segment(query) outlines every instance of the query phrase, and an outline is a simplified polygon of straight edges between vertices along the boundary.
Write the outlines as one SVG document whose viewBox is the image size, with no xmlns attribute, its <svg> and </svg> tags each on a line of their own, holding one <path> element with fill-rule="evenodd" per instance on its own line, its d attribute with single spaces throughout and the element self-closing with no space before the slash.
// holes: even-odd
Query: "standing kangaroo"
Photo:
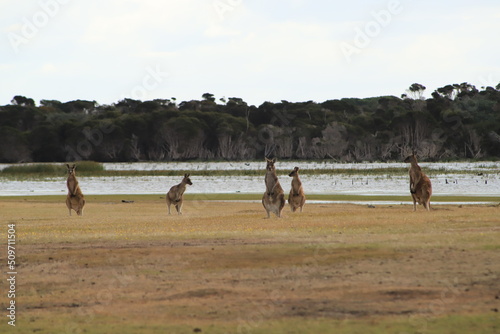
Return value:
<svg viewBox="0 0 500 334">
<path fill-rule="evenodd" d="M 83 216 L 83 209 L 85 202 L 84 196 L 79 186 L 79 184 L 75 174 L 76 169 L 76 165 L 74 163 L 71 167 L 69 164 L 66 164 L 68 173 L 67 184 L 68 192 L 66 200 L 66 204 L 69 211 L 69 215 L 71 216 L 71 209 L 75 210 L 78 216 Z"/>
<path fill-rule="evenodd" d="M 288 199 L 288 202 L 291 208 L 292 212 L 295 212 L 299 207 L 301 213 L 306 200 L 301 181 L 299 177 L 299 167 L 295 167 L 293 171 L 289 175 L 292 179 L 291 184 L 291 188 Z"/>
<path fill-rule="evenodd" d="M 413 211 L 416 211 L 416 204 L 417 202 L 425 207 L 430 212 L 430 200 L 432 193 L 432 187 L 430 179 L 423 173 L 420 167 L 417 162 L 415 154 L 413 154 L 405 158 L 404 162 L 411 164 L 409 169 L 410 183 L 410 192 L 412 196 L 413 202 Z"/>
<path fill-rule="evenodd" d="M 190 174 L 185 174 L 180 184 L 171 187 L 169 191 L 166 196 L 166 201 L 168 208 L 168 214 L 171 215 L 171 204 L 175 204 L 174 205 L 179 215 L 183 214 L 182 213 L 183 197 L 187 185 L 192 185 L 190 178 L 189 179 Z"/>
<path fill-rule="evenodd" d="M 263 196 L 262 203 L 267 213 L 267 218 L 270 218 L 270 212 L 276 213 L 277 217 L 281 217 L 281 214 L 285 204 L 285 199 L 284 192 L 279 182 L 276 172 L 274 164 L 276 161 L 276 159 L 270 160 L 266 158 L 266 162 L 267 162 L 265 179 L 266 191 Z"/>
</svg>

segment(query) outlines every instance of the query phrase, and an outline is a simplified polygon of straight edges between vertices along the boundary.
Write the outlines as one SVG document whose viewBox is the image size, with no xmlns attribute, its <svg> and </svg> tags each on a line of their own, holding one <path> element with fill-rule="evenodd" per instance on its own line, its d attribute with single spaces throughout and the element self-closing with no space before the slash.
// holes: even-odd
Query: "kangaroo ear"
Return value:
<svg viewBox="0 0 500 334">
<path fill-rule="evenodd" d="M 67 168 L 69 169 L 70 168 L 69 164 L 66 164 Z"/>
<path fill-rule="evenodd" d="M 275 163 L 277 161 L 276 157 L 272 159 L 272 162 Z"/>
<path fill-rule="evenodd" d="M 73 168 L 76 169 L 76 164 L 73 164 Z"/>
<path fill-rule="evenodd" d="M 186 178 L 187 178 L 191 175 L 187 173 L 183 176 Z"/>
</svg>

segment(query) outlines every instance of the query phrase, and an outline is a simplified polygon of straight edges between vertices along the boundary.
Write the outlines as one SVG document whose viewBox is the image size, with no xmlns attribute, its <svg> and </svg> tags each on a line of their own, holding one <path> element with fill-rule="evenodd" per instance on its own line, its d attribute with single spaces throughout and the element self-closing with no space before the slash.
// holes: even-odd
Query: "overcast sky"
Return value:
<svg viewBox="0 0 500 334">
<path fill-rule="evenodd" d="M 143 100 L 175 97 L 179 101 L 200 99 L 203 93 L 213 93 L 216 98 L 239 97 L 251 104 L 259 105 L 266 101 L 317 101 L 348 97 L 399 96 L 413 83 L 420 83 L 428 88 L 423 96 L 430 97 L 432 91 L 447 84 L 468 82 L 477 86 L 494 86 L 500 82 L 500 0 L 463 1 L 389 0 L 380 1 L 290 0 L 44 0 L 35 1 L 0 0 L 0 105 L 8 104 L 16 94 L 31 97 L 38 104 L 41 99 L 55 99 L 64 102 L 77 99 L 95 100 L 101 104 L 111 104 L 125 97 Z"/>
</svg>

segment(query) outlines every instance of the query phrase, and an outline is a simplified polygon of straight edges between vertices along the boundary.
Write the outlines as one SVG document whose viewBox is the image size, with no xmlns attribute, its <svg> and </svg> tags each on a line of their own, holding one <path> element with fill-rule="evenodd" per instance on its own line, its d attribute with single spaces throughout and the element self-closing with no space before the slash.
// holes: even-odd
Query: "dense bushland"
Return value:
<svg viewBox="0 0 500 334">
<path fill-rule="evenodd" d="M 378 161 L 397 160 L 415 149 L 422 160 L 463 159 L 493 159 L 500 156 L 500 87 L 484 87 L 480 90 L 469 84 L 464 83 L 445 86 L 434 91 L 429 99 L 422 98 L 425 87 L 414 83 L 401 97 L 389 96 L 359 99 L 355 98 L 338 99 L 321 102 L 264 102 L 259 106 L 249 105 L 240 98 L 217 99 L 211 94 L 205 93 L 200 100 L 178 102 L 174 98 L 145 101 L 125 99 L 111 105 L 100 105 L 95 101 L 71 101 L 41 100 L 38 107 L 32 99 L 22 96 L 15 96 L 10 105 L 0 106 L 0 162 L 41 162 L 87 160 L 102 161 L 137 161 L 141 160 L 164 161 L 200 159 L 227 159 L 231 160 L 260 159 L 266 156 L 300 159 L 334 159 L 340 161 Z"/>
</svg>

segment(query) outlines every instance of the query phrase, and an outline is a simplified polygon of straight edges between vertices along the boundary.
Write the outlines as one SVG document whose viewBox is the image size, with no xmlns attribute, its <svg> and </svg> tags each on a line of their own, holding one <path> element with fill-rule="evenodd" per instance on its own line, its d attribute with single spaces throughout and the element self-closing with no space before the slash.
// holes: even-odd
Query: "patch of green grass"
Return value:
<svg viewBox="0 0 500 334">
<path fill-rule="evenodd" d="M 485 250 L 489 250 L 496 251 L 500 250 L 500 244 L 489 244 L 491 245 L 486 245 L 482 246 L 482 249 Z"/>
<path fill-rule="evenodd" d="M 307 200 L 312 201 L 336 201 L 359 202 L 387 201 L 392 202 L 412 202 L 411 196 L 383 195 L 356 195 L 334 194 L 307 194 Z M 183 198 L 187 201 L 259 201 L 263 198 L 261 193 L 229 193 L 201 194 L 185 193 Z M 139 202 L 144 201 L 165 201 L 165 194 L 129 194 L 127 195 L 85 195 L 86 200 L 92 202 L 122 202 L 122 200 Z M 438 196 L 431 197 L 431 203 L 463 202 L 475 203 L 484 202 L 493 203 L 490 205 L 500 205 L 500 196 Z M 62 195 L 21 196 L 0 196 L 0 201 L 20 201 L 31 202 L 60 202 L 65 200 L 66 194 Z"/>
<path fill-rule="evenodd" d="M 363 319 L 350 319 L 350 314 L 345 314 L 345 319 L 341 320 L 333 319 L 296 319 L 296 318 L 264 323 L 260 326 L 256 326 L 251 332 L 256 334 L 291 333 L 336 333 L 340 334 L 349 333 L 389 334 L 414 333 L 442 334 L 463 333 L 475 333 L 490 334 L 497 333 L 500 328 L 498 318 L 494 315 L 475 315 L 451 316 L 434 318 L 426 315 L 421 316 L 417 315 L 399 316 L 375 319 L 371 317 L 367 317 Z M 247 326 L 252 323 L 246 323 Z"/>
<path fill-rule="evenodd" d="M 335 201 L 364 202 L 379 201 L 402 202 L 412 202 L 411 196 L 383 195 L 356 195 L 334 194 L 307 194 L 307 200 L 322 201 Z M 221 194 L 184 194 L 186 200 L 217 200 L 221 201 L 240 200 L 248 200 L 259 201 L 263 198 L 261 193 L 225 193 Z M 486 202 L 495 203 L 500 202 L 500 197 L 496 196 L 432 196 L 431 203 L 436 202 L 440 203 L 453 202 Z"/>
<path fill-rule="evenodd" d="M 442 317 L 433 317 L 429 315 L 402 315 L 380 318 L 369 317 L 353 319 L 349 314 L 340 314 L 335 318 L 306 318 L 298 317 L 269 320 L 274 316 L 272 302 L 261 309 L 257 308 L 251 313 L 241 316 L 233 321 L 217 321 L 209 323 L 194 319 L 188 324 L 166 322 L 145 313 L 142 318 L 122 318 L 99 314 L 106 307 L 96 307 L 78 311 L 79 307 L 75 305 L 75 315 L 46 316 L 42 313 L 35 318 L 19 320 L 17 333 L 51 333 L 80 332 L 90 334 L 110 334 L 114 333 L 127 334 L 188 333 L 198 332 L 216 334 L 239 333 L 266 334 L 278 334 L 325 333 L 348 334 L 355 333 L 388 334 L 415 333 L 440 334 L 468 333 L 481 334 L 492 334 L 500 332 L 500 325 L 497 314 L 461 315 L 454 315 Z M 137 308 L 137 314 L 141 314 L 141 309 Z"/>
</svg>

